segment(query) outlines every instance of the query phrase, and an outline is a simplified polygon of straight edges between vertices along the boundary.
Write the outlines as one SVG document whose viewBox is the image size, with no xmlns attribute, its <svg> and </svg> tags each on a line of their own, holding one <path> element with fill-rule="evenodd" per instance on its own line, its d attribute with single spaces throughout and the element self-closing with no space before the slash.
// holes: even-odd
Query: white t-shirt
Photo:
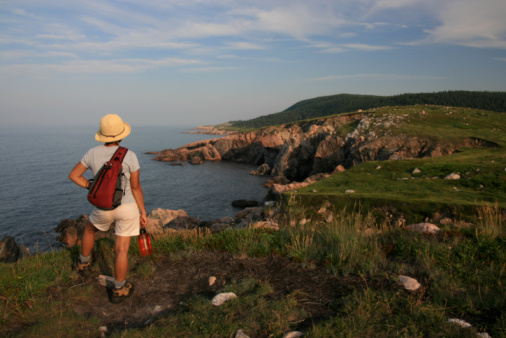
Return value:
<svg viewBox="0 0 506 338">
<path fill-rule="evenodd" d="M 109 161 L 118 148 L 117 146 L 106 147 L 104 144 L 90 149 L 82 158 L 81 162 L 85 167 L 91 169 L 93 176 L 98 172 L 105 162 Z M 140 166 L 136 154 L 128 149 L 122 163 L 122 169 L 124 174 L 122 182 L 122 188 L 124 192 L 121 202 L 121 204 L 132 203 L 136 203 L 131 190 L 130 181 L 130 174 L 140 169 Z"/>
</svg>

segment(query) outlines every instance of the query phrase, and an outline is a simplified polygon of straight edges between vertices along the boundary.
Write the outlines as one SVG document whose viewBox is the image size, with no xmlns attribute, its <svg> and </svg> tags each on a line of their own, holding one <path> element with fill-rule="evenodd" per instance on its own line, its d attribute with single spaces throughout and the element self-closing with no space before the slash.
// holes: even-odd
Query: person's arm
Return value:
<svg viewBox="0 0 506 338">
<path fill-rule="evenodd" d="M 140 218 L 140 223 L 143 228 L 147 223 L 147 216 L 145 208 L 144 201 L 143 193 L 139 178 L 140 174 L 140 170 L 131 173 L 130 177 L 130 181 L 132 193 L 139 209 L 141 213 Z"/>
<path fill-rule="evenodd" d="M 69 179 L 70 179 L 79 186 L 88 189 L 90 184 L 90 182 L 83 175 L 86 171 L 88 168 L 84 166 L 81 162 L 78 162 L 72 170 L 69 175 Z"/>
</svg>

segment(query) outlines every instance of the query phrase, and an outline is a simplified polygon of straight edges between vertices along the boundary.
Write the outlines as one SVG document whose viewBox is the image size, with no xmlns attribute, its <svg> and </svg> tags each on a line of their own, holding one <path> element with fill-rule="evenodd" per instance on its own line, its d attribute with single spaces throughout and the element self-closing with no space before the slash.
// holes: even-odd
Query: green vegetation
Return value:
<svg viewBox="0 0 506 338">
<path fill-rule="evenodd" d="M 374 116 L 397 115 L 403 116 L 403 122 L 384 130 L 374 129 L 377 134 L 387 133 L 391 135 L 413 135 L 437 140 L 442 144 L 458 143 L 465 139 L 471 142 L 481 142 L 483 146 L 476 148 L 462 147 L 452 155 L 439 157 L 397 161 L 372 161 L 363 163 L 344 172 L 291 193 L 308 204 L 316 204 L 328 199 L 337 206 L 351 210 L 360 206 L 366 210 L 375 210 L 375 217 L 381 217 L 386 206 L 391 212 L 403 214 L 408 222 L 418 222 L 431 217 L 436 211 L 449 210 L 455 215 L 465 217 L 477 205 L 488 203 L 498 203 L 499 207 L 506 209 L 506 135 L 504 131 L 506 127 L 504 115 L 499 113 L 460 108 L 450 108 L 435 106 L 383 107 L 374 112 Z M 445 180 L 446 175 L 457 173 L 461 176 L 459 180 Z"/>
<path fill-rule="evenodd" d="M 131 248 L 134 259 L 131 277 L 144 280 L 158 273 L 151 267 L 162 257 L 169 256 L 177 262 L 178 258 L 203 250 L 227 250 L 239 257 L 289 256 L 303 269 L 325 268 L 339 280 L 339 291 L 326 306 L 332 315 L 308 321 L 309 315 L 303 306 L 310 294 L 297 290 L 276 290 L 268 277 L 234 280 L 219 288 L 218 292 L 234 292 L 238 297 L 220 307 L 212 306 L 208 295 L 189 292 L 176 308 L 157 317 L 148 324 L 110 333 L 114 336 L 129 337 L 147 336 L 198 337 L 218 337 L 233 336 L 239 329 L 254 337 L 280 337 L 292 330 L 303 330 L 309 337 L 350 336 L 454 336 L 473 337 L 478 332 L 487 332 L 493 337 L 506 335 L 506 270 L 505 229 L 500 207 L 491 205 L 478 208 L 472 223 L 464 226 L 458 223 L 444 225 L 439 235 L 425 235 L 407 231 L 384 222 L 378 223 L 371 213 L 349 212 L 325 206 L 337 216 L 330 222 L 315 218 L 303 225 L 290 226 L 312 212 L 293 198 L 285 206 L 283 227 L 277 232 L 260 229 L 244 229 L 211 234 L 207 232 L 188 231 L 156 237 L 154 241 L 156 254 L 150 260 L 141 262 L 134 241 Z M 73 309 L 76 304 L 87 304 L 94 296 L 93 286 L 82 282 L 71 267 L 77 248 L 28 257 L 15 264 L 0 264 L 0 335 L 5 336 L 98 336 L 101 323 L 98 318 L 77 315 Z M 413 293 L 399 286 L 399 274 L 417 278 L 423 287 Z M 471 328 L 461 328 L 447 321 L 451 318 L 461 319 L 473 324 Z M 102 249 L 109 245 L 109 239 L 100 240 Z M 317 290 L 320 285 L 309 286 Z M 105 292 L 100 294 L 106 300 Z"/>
<path fill-rule="evenodd" d="M 246 129 L 257 128 L 288 123 L 296 121 L 328 116 L 354 111 L 389 106 L 430 105 L 435 105 L 472 108 L 500 112 L 506 112 L 506 92 L 449 91 L 444 92 L 430 93 L 405 94 L 390 96 L 358 95 L 350 94 L 341 94 L 310 99 L 301 101 L 281 112 L 258 117 L 247 121 L 231 121 L 232 129 Z"/>
</svg>

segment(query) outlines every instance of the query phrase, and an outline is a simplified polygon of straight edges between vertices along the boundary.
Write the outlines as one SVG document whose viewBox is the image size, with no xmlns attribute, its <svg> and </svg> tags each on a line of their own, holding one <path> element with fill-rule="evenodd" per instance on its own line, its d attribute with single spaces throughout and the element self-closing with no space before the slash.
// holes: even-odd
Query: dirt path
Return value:
<svg viewBox="0 0 506 338">
<path fill-rule="evenodd" d="M 119 305 L 111 304 L 108 299 L 106 288 L 95 282 L 91 301 L 75 306 L 76 313 L 99 317 L 103 324 L 116 330 L 134 327 L 141 327 L 151 323 L 155 315 L 155 306 L 162 310 L 157 315 L 170 315 L 170 311 L 176 309 L 181 301 L 190 295 L 197 293 L 211 298 L 227 284 L 247 278 L 269 283 L 273 289 L 273 297 L 279 297 L 299 290 L 308 295 L 298 303 L 308 312 L 307 320 L 313 321 L 331 316 L 334 311 L 330 307 L 352 284 L 356 285 L 357 281 L 350 278 L 336 277 L 328 273 L 322 268 L 307 269 L 285 257 L 271 256 L 260 258 L 239 258 L 229 253 L 204 251 L 192 254 L 188 257 L 172 259 L 162 257 L 154 262 L 154 273 L 145 280 L 133 277 L 128 280 L 135 285 L 135 293 Z M 217 277 L 215 285 L 209 286 L 209 276 Z"/>
</svg>

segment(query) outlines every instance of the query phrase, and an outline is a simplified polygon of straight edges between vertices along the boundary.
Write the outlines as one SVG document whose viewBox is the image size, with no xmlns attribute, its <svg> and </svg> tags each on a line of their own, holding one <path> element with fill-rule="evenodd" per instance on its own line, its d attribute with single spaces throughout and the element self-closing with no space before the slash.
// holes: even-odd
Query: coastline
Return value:
<svg viewBox="0 0 506 338">
<path fill-rule="evenodd" d="M 237 131 L 224 129 L 226 128 L 228 124 L 220 124 L 222 125 L 212 126 L 199 126 L 189 130 L 190 131 L 182 132 L 185 134 L 192 134 L 211 135 L 231 135 L 236 134 L 239 132 Z"/>
</svg>

